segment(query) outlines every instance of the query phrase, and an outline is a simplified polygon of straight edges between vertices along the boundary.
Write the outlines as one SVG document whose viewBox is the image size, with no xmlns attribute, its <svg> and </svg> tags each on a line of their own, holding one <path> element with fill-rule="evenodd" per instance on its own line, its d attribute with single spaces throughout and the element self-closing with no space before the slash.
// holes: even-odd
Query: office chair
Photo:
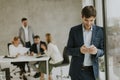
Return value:
<svg viewBox="0 0 120 80">
<path fill-rule="evenodd" d="M 63 60 L 62 64 L 61 64 L 57 66 L 54 67 L 60 67 L 61 68 L 60 71 L 60 75 L 56 75 L 56 77 L 58 80 L 60 76 L 61 80 L 63 80 L 63 78 L 69 78 L 69 76 L 64 76 L 63 73 L 62 67 L 68 66 L 70 62 L 69 57 L 67 53 L 66 46 L 63 51 Z"/>
</svg>

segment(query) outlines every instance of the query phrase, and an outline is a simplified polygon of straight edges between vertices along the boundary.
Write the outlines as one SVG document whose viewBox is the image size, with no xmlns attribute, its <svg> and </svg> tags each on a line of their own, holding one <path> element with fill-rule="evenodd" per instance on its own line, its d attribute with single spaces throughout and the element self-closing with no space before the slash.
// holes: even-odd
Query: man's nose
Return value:
<svg viewBox="0 0 120 80">
<path fill-rule="evenodd" d="M 92 22 L 88 21 L 88 25 L 91 25 L 91 23 Z"/>
</svg>

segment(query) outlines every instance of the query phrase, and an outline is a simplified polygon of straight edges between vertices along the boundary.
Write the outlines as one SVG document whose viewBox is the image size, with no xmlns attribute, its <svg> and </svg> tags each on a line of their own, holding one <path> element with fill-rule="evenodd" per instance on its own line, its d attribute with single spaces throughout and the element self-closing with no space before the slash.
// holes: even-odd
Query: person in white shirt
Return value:
<svg viewBox="0 0 120 80">
<path fill-rule="evenodd" d="M 19 30 L 19 37 L 21 42 L 24 47 L 29 48 L 30 48 L 33 43 L 33 40 L 34 34 L 32 29 L 31 26 L 28 25 L 28 19 L 26 18 L 22 18 L 21 21 L 22 25 Z M 29 67 L 28 62 L 25 63 L 27 63 L 28 71 L 29 73 L 30 71 L 30 65 Z"/>
<path fill-rule="evenodd" d="M 33 43 L 33 40 L 34 34 L 32 29 L 31 26 L 28 25 L 28 21 L 27 18 L 23 18 L 21 19 L 22 25 L 19 30 L 19 37 L 21 42 L 24 47 L 30 48 Z"/>
<path fill-rule="evenodd" d="M 50 33 L 47 33 L 46 36 L 46 40 L 48 44 L 47 46 L 47 50 L 45 46 L 46 45 L 41 45 L 41 47 L 44 51 L 44 53 L 48 56 L 50 56 L 51 60 L 50 58 L 49 65 L 49 72 L 51 72 L 53 67 L 56 66 L 60 65 L 62 63 L 63 59 L 62 55 L 59 50 L 57 46 L 56 45 L 52 43 L 52 38 Z M 46 73 L 45 62 L 41 62 L 39 65 L 39 69 L 41 73 L 40 80 L 44 80 L 44 73 Z M 49 80 L 52 80 L 51 74 L 49 74 Z"/>
<path fill-rule="evenodd" d="M 19 57 L 21 55 L 25 55 L 25 52 L 26 54 L 29 49 L 22 46 L 22 44 L 20 44 L 20 40 L 19 37 L 14 37 L 11 45 L 9 45 L 9 55 L 12 57 Z M 26 74 L 25 67 L 25 62 L 12 62 L 12 64 L 18 66 L 20 69 L 20 76 L 22 76 L 25 72 Z"/>
</svg>

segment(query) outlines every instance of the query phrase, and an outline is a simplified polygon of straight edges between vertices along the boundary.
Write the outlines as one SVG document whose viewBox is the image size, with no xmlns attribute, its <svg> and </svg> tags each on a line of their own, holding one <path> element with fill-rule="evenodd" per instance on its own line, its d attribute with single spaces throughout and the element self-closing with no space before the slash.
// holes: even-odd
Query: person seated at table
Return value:
<svg viewBox="0 0 120 80">
<path fill-rule="evenodd" d="M 10 46 L 9 44 L 9 53 L 11 54 L 8 54 L 12 57 L 19 57 L 21 55 L 25 55 L 25 52 L 26 54 L 29 49 L 22 46 L 22 44 L 20 44 L 20 40 L 19 37 L 14 37 L 12 42 Z M 20 76 L 23 76 L 24 73 L 26 73 L 25 68 L 25 62 L 12 62 L 12 64 L 18 66 L 20 69 Z"/>
<path fill-rule="evenodd" d="M 44 50 L 40 47 L 43 43 L 47 49 L 47 46 L 45 42 L 40 40 L 40 38 L 37 34 L 35 37 L 34 35 L 34 44 L 31 46 L 30 51 L 30 55 L 32 56 L 36 55 L 40 55 L 44 54 Z M 40 73 L 37 66 L 39 62 L 37 61 L 32 61 L 34 62 L 29 62 L 30 67 L 32 67 L 34 71 L 36 71 L 35 75 L 32 77 L 36 78 L 40 77 Z"/>
<path fill-rule="evenodd" d="M 49 66 L 49 80 L 52 80 L 51 74 L 52 68 L 61 64 L 63 60 L 62 54 L 60 52 L 58 48 L 55 44 L 52 43 L 52 38 L 50 33 L 48 33 L 46 34 L 47 48 L 43 45 L 41 45 L 41 47 L 44 51 L 45 54 L 50 57 Z M 44 80 L 44 73 L 46 73 L 46 63 L 45 62 L 41 62 L 39 65 L 39 70 L 41 73 L 41 75 L 40 80 Z"/>
</svg>

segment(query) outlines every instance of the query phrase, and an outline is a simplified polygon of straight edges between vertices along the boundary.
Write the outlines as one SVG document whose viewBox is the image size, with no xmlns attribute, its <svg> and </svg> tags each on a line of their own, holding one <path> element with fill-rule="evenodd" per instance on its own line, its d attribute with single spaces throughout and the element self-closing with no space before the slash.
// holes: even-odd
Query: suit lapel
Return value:
<svg viewBox="0 0 120 80">
<path fill-rule="evenodd" d="M 97 33 L 96 26 L 94 24 L 93 28 L 91 41 L 91 45 L 92 45 L 95 39 L 96 33 Z"/>
<path fill-rule="evenodd" d="M 83 32 L 82 25 L 83 24 L 81 24 L 78 29 L 80 30 L 78 31 L 80 35 L 79 38 L 81 38 L 77 40 L 81 40 L 82 44 L 84 44 Z M 92 45 L 95 39 L 96 33 L 97 33 L 96 26 L 94 24 L 93 27 L 91 28 L 93 28 L 92 32 L 91 45 Z"/>
<path fill-rule="evenodd" d="M 30 37 L 30 29 L 28 25 L 28 37 L 31 42 Z"/>
<path fill-rule="evenodd" d="M 25 32 L 22 26 L 21 31 L 22 29 L 22 35 L 25 43 Z"/>
<path fill-rule="evenodd" d="M 84 35 L 83 37 L 83 31 L 82 24 L 80 25 L 78 31 L 79 29 L 78 33 L 79 32 L 78 34 L 79 36 L 78 40 L 80 40 L 80 44 L 81 46 L 84 45 L 84 37 L 83 39 Z M 84 59 L 84 54 L 81 54 L 82 58 L 81 56 L 82 65 L 83 65 Z"/>
<path fill-rule="evenodd" d="M 79 38 L 80 39 L 77 39 L 81 41 L 81 45 L 85 44 L 84 43 L 83 33 L 82 24 L 81 24 L 78 29 L 80 30 L 78 31 L 79 33 L 78 32 Z"/>
</svg>

